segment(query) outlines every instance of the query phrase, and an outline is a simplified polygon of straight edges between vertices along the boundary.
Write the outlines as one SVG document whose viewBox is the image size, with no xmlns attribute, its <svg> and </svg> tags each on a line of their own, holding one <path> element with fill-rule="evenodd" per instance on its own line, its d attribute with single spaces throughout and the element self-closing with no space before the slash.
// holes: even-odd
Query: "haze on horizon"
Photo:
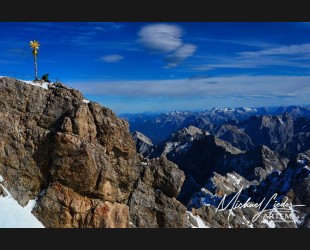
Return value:
<svg viewBox="0 0 310 250">
<path fill-rule="evenodd" d="M 63 83 L 80 90 L 87 98 L 110 108 L 117 113 L 130 113 L 181 110 L 203 110 L 215 107 L 249 107 L 309 104 L 310 84 L 310 23 L 294 23 L 212 22 L 147 23 L 139 22 L 101 22 L 97 23 L 55 22 L 34 22 L 13 23 L 1 22 L 0 29 L 2 38 L 0 42 L 0 75 L 14 76 L 28 80 L 33 80 L 33 61 L 29 41 L 35 39 L 41 43 L 38 58 L 39 77 L 48 72 L 52 81 L 58 77 Z"/>
</svg>

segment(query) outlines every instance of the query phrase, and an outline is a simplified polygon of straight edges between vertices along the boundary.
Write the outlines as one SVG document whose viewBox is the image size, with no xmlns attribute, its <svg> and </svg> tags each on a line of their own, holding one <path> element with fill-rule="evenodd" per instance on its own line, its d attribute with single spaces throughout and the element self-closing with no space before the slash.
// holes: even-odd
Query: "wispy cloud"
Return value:
<svg viewBox="0 0 310 250">
<path fill-rule="evenodd" d="M 282 46 L 254 51 L 246 51 L 240 52 L 231 56 L 205 57 L 204 60 L 206 61 L 210 61 L 210 63 L 195 65 L 192 66 L 192 70 L 199 71 L 204 71 L 211 70 L 215 68 L 237 68 L 241 69 L 260 68 L 272 66 L 290 67 L 303 68 L 310 68 L 310 43 L 306 43 L 304 44 L 295 44 Z"/>
<path fill-rule="evenodd" d="M 100 57 L 100 60 L 105 62 L 114 63 L 124 59 L 125 58 L 121 55 L 115 54 L 111 54 L 113 55 L 108 55 Z"/>
<path fill-rule="evenodd" d="M 145 48 L 154 53 L 158 53 L 166 55 L 165 58 L 166 65 L 165 66 L 166 69 L 173 68 L 175 67 L 187 58 L 193 55 L 196 50 L 196 46 L 192 44 L 184 44 L 182 40 L 183 32 L 180 26 L 167 24 L 152 24 L 144 27 L 140 30 L 138 34 L 140 38 L 140 42 Z"/>
<path fill-rule="evenodd" d="M 251 76 L 245 75 L 243 76 L 219 77 L 211 77 L 207 82 L 205 78 L 198 79 L 176 79 L 170 80 L 138 81 L 117 81 L 95 82 L 86 85 L 77 83 L 73 84 L 87 94 L 98 95 L 106 95 L 133 96 L 156 97 L 160 96 L 171 97 L 184 97 L 188 98 L 193 97 L 210 96 L 222 98 L 229 98 L 233 96 L 238 97 L 250 97 L 265 96 L 269 98 L 275 98 L 295 96 L 308 96 L 310 93 L 310 88 L 309 84 L 310 80 L 310 76 L 299 77 L 295 76 Z"/>
<path fill-rule="evenodd" d="M 274 56 L 275 55 L 299 55 L 310 54 L 310 43 L 304 43 L 306 44 L 294 45 L 296 44 L 286 46 L 282 46 L 275 48 L 267 49 L 258 51 L 250 52 L 243 52 L 239 53 L 241 56 L 248 57 L 271 56 L 270 55 Z"/>
<path fill-rule="evenodd" d="M 242 40 L 223 39 L 215 38 L 197 37 L 192 39 L 193 41 L 213 43 L 220 43 L 227 44 L 240 45 L 249 47 L 264 48 L 269 48 L 277 46 L 277 44 L 265 42 L 263 41 Z"/>
<path fill-rule="evenodd" d="M 197 71 L 206 71 L 211 70 L 214 68 L 210 65 L 208 64 L 206 65 L 200 65 L 192 66 L 192 70 Z"/>
<path fill-rule="evenodd" d="M 239 75 L 241 76 L 223 77 L 212 77 L 207 80 L 203 78 L 199 79 L 183 79 L 144 81 L 118 81 L 90 82 L 86 85 L 81 83 L 71 83 L 71 86 L 77 87 L 92 100 L 96 100 L 118 112 L 141 112 L 146 111 L 195 109 L 200 110 L 215 107 L 230 107 L 245 106 L 254 107 L 263 106 L 286 105 L 309 103 L 310 88 L 309 84 L 310 80 L 310 76 L 299 77 L 293 76 L 259 76 Z"/>
</svg>

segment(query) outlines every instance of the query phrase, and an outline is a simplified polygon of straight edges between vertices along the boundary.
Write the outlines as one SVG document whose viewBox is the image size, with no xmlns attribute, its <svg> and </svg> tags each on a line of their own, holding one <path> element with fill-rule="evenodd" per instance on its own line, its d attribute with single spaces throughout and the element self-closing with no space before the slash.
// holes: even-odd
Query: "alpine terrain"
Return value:
<svg viewBox="0 0 310 250">
<path fill-rule="evenodd" d="M 299 107 L 215 109 L 202 112 L 175 112 L 157 115 L 123 115 L 124 119 L 118 118 L 111 110 L 84 98 L 80 92 L 60 83 L 22 81 L 14 78 L 0 77 L 0 155 L 0 227 L 98 228 L 144 228 L 169 227 L 173 228 L 240 227 L 310 227 L 310 221 L 310 134 L 309 107 Z"/>
<path fill-rule="evenodd" d="M 234 108 L 214 109 L 202 112 L 174 112 L 156 115 L 139 114 L 135 115 L 122 115 L 130 124 L 130 128 L 134 135 L 137 152 L 148 158 L 165 157 L 176 164 L 185 174 L 185 180 L 177 199 L 183 203 L 191 213 L 200 216 L 207 227 L 309 227 L 310 197 L 309 187 L 310 173 L 309 161 L 310 133 L 309 107 L 290 106 L 292 107 L 256 108 Z"/>
</svg>

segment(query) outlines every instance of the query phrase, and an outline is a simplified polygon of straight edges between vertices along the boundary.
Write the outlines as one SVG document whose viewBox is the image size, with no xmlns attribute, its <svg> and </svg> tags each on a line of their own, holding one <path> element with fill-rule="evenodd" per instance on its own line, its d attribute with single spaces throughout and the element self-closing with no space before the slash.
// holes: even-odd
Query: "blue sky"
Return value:
<svg viewBox="0 0 310 250">
<path fill-rule="evenodd" d="M 309 104 L 310 84 L 310 23 L 222 22 L 181 22 L 177 23 L 161 22 L 156 23 L 130 22 L 121 23 L 115 22 L 84 23 L 37 22 L 11 23 L 1 22 L 0 27 L 1 36 L 0 43 L 0 75 L 11 75 L 16 72 L 16 78 L 33 79 L 33 61 L 29 41 L 35 39 L 41 43 L 38 58 L 39 77 L 48 72 L 51 80 L 60 79 L 63 83 L 80 90 L 87 98 L 110 108 L 118 113 L 133 113 L 150 111 L 193 110 L 204 110 L 214 107 L 267 106 L 301 104 Z"/>
</svg>

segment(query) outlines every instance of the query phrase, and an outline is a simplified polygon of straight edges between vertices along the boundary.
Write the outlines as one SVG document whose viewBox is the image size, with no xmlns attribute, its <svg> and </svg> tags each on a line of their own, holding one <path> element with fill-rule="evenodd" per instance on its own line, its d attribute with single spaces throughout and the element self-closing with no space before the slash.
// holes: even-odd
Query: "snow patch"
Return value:
<svg viewBox="0 0 310 250">
<path fill-rule="evenodd" d="M 25 83 L 31 85 L 35 86 L 40 87 L 47 90 L 49 89 L 48 86 L 50 83 L 46 82 L 42 82 L 44 83 L 30 81 L 18 80 Z"/>
<path fill-rule="evenodd" d="M 241 180 L 236 177 L 236 176 L 230 173 L 228 173 L 227 176 L 230 177 L 238 186 L 240 184 Z"/>
<path fill-rule="evenodd" d="M 277 117 L 277 118 L 280 123 L 280 124 L 284 124 L 283 120 L 279 117 Z"/>
<path fill-rule="evenodd" d="M 257 110 L 252 108 L 244 107 L 243 107 L 246 112 L 256 112 Z"/>
<path fill-rule="evenodd" d="M 270 220 L 264 219 L 263 219 L 262 223 L 268 224 L 266 225 L 270 228 L 275 228 L 276 227 L 275 222 Z"/>
<path fill-rule="evenodd" d="M 165 148 L 163 154 L 167 154 L 169 153 L 177 147 L 180 143 L 181 142 L 172 142 L 174 143 L 169 142 L 167 144 L 166 142 Z"/>
<path fill-rule="evenodd" d="M 198 225 L 198 228 L 209 228 L 209 227 L 205 225 L 204 221 L 198 216 L 196 216 L 196 221 Z"/>
<path fill-rule="evenodd" d="M 36 200 L 29 200 L 28 204 L 24 207 L 18 204 L 18 202 L 14 199 L 6 188 L 1 184 L 0 185 L 7 194 L 8 195 L 4 197 L 0 197 L 0 228 L 44 228 L 43 224 L 34 216 L 31 212 L 36 204 Z M 1 181 L 3 181 L 2 175 L 0 177 Z"/>
<path fill-rule="evenodd" d="M 303 159 L 301 160 L 297 160 L 298 163 L 305 164 L 305 160 Z"/>
<path fill-rule="evenodd" d="M 179 147 L 179 150 L 183 152 L 187 152 L 189 148 L 190 148 L 192 144 L 190 143 L 185 143 L 185 144 Z"/>
<path fill-rule="evenodd" d="M 292 206 L 289 206 L 289 208 L 291 212 L 291 218 L 293 222 L 294 222 L 296 226 L 302 223 L 302 220 L 299 220 L 298 212 L 295 211 Z"/>
<path fill-rule="evenodd" d="M 198 215 L 196 216 L 194 216 L 191 212 L 187 212 L 189 217 L 190 217 L 195 220 L 198 226 L 191 225 L 192 228 L 209 228 L 204 222 Z"/>
<path fill-rule="evenodd" d="M 83 99 L 83 102 L 87 104 L 91 102 L 90 101 L 86 99 Z"/>
<path fill-rule="evenodd" d="M 0 182 L 3 182 L 4 180 L 2 176 L 0 174 Z"/>
</svg>

